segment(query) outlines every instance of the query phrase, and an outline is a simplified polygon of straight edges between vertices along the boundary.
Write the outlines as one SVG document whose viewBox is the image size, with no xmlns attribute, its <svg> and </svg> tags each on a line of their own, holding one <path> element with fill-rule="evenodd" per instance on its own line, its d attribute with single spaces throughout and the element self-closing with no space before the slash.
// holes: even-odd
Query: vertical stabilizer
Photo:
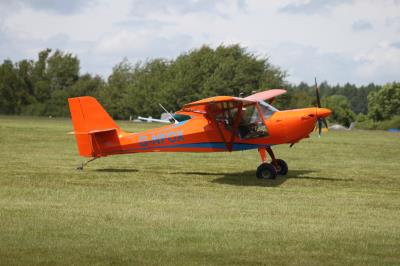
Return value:
<svg viewBox="0 0 400 266">
<path fill-rule="evenodd" d="M 99 103 L 95 98 L 87 96 L 82 97 L 70 98 L 68 100 L 73 125 L 79 152 L 81 156 L 90 157 L 96 157 L 103 156 L 105 149 L 105 143 L 110 148 L 114 147 L 119 145 L 118 140 L 118 134 L 120 128 Z"/>
</svg>

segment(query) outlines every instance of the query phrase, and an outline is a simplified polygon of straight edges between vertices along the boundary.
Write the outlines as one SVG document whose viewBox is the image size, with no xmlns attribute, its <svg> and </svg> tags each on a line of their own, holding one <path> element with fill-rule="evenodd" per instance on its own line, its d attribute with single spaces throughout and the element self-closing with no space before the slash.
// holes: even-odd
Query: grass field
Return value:
<svg viewBox="0 0 400 266">
<path fill-rule="evenodd" d="M 330 132 L 319 139 L 315 135 L 289 149 L 287 145 L 275 147 L 275 154 L 289 163 L 289 175 L 273 181 L 255 179 L 255 170 L 261 161 L 256 150 L 246 152 L 194 154 L 186 153 L 160 153 L 127 155 L 104 158 L 93 162 L 83 171 L 74 170 L 84 160 L 78 156 L 74 136 L 65 134 L 73 129 L 69 119 L 26 118 L 1 116 L 0 124 L 0 265 L 38 264 L 62 264 L 193 265 L 400 265 L 400 134 L 374 131 Z M 127 131 L 139 131 L 156 125 L 118 122 Z"/>
</svg>

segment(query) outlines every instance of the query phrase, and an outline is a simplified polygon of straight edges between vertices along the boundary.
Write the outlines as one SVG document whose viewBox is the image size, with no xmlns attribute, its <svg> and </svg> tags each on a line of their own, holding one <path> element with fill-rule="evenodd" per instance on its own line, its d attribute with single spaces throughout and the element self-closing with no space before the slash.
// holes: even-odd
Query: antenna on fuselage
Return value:
<svg viewBox="0 0 400 266">
<path fill-rule="evenodd" d="M 164 106 L 160 103 L 159 102 L 160 107 L 167 113 L 169 114 L 171 118 L 175 121 L 175 124 L 179 123 L 172 114 L 168 111 L 166 110 L 168 109 L 164 108 Z"/>
</svg>

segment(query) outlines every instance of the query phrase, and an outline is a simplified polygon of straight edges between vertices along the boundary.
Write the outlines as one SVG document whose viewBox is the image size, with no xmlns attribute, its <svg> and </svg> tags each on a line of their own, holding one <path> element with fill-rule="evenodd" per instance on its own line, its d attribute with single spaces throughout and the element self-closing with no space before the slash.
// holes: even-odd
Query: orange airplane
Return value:
<svg viewBox="0 0 400 266">
<path fill-rule="evenodd" d="M 257 93 L 244 98 L 225 96 L 217 96 L 190 103 L 185 105 L 171 117 L 172 124 L 138 133 L 129 133 L 122 130 L 102 107 L 95 98 L 86 96 L 68 99 L 79 155 L 92 158 L 77 169 L 83 169 L 84 165 L 98 158 L 112 155 L 145 152 L 228 152 L 252 149 L 258 149 L 262 162 L 256 172 L 257 178 L 266 179 L 274 179 L 278 175 L 287 175 L 288 167 L 284 160 L 275 158 L 271 146 L 279 144 L 293 144 L 310 135 L 317 122 L 320 135 L 323 122 L 327 128 L 325 118 L 332 113 L 329 109 L 321 108 L 318 89 L 316 86 L 317 100 L 317 108 L 309 108 L 281 111 L 277 110 L 271 104 L 275 97 L 287 91 L 280 89 L 269 90 Z M 267 161 L 267 152 L 271 160 L 269 164 Z"/>
</svg>

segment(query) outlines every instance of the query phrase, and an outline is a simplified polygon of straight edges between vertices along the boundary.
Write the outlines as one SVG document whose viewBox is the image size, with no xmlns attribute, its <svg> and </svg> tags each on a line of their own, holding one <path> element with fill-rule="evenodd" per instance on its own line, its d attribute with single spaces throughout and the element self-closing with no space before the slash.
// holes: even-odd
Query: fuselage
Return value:
<svg viewBox="0 0 400 266">
<path fill-rule="evenodd" d="M 260 148 L 275 145 L 289 143 L 295 143 L 308 136 L 313 131 L 317 118 L 327 117 L 332 111 L 322 108 L 306 108 L 283 111 L 276 111 L 267 116 L 263 116 L 259 123 L 264 123 L 261 126 L 265 132 L 259 136 L 261 134 L 246 135 L 236 128 L 227 126 L 224 121 L 217 121 L 209 119 L 203 115 L 198 115 L 191 113 L 179 112 L 190 116 L 190 119 L 178 123 L 165 126 L 136 133 L 129 133 L 122 131 L 118 131 L 118 147 L 115 146 L 117 142 L 103 143 L 102 156 L 117 154 L 145 152 L 212 152 L 235 151 Z"/>
</svg>

